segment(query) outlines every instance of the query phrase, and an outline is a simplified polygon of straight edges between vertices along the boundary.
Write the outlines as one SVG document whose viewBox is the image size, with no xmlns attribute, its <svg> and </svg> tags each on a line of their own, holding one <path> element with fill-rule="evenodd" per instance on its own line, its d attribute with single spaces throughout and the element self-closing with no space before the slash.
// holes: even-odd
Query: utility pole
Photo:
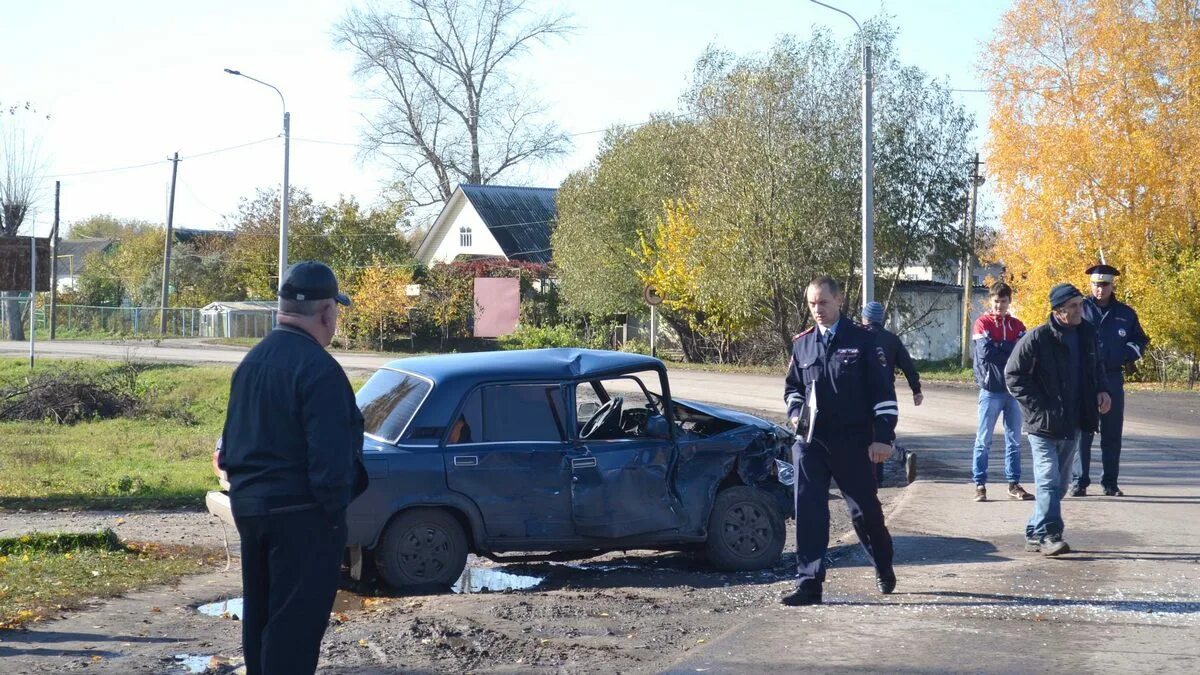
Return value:
<svg viewBox="0 0 1200 675">
<path fill-rule="evenodd" d="M 31 260 L 30 295 L 29 306 L 30 329 L 29 342 L 29 366 L 32 371 L 35 364 L 36 304 L 36 296 L 37 286 L 36 282 L 37 262 L 36 239 L 36 228 L 31 218 L 30 226 Z"/>
<path fill-rule="evenodd" d="M 49 340 L 53 341 L 56 336 L 57 298 L 57 254 L 59 239 L 60 213 L 60 195 L 61 181 L 55 181 L 55 210 L 50 242 L 50 295 L 49 318 Z"/>
<path fill-rule="evenodd" d="M 972 265 L 973 266 L 978 189 L 986 180 L 979 173 L 980 162 L 978 153 L 975 153 L 971 166 L 970 183 L 971 188 L 969 214 L 966 225 L 966 233 L 965 252 L 963 262 L 963 311 L 961 345 L 961 368 L 967 368 L 971 363 L 970 349 L 971 331 L 971 322 L 970 318 L 972 305 L 973 279 Z"/>
<path fill-rule="evenodd" d="M 160 313 L 160 337 L 165 337 L 167 321 L 167 309 L 169 288 L 170 268 L 173 234 L 173 211 L 174 207 L 177 172 L 179 159 L 177 151 L 172 158 L 173 165 L 166 224 L 166 232 L 164 248 L 164 257 L 161 292 Z"/>
</svg>

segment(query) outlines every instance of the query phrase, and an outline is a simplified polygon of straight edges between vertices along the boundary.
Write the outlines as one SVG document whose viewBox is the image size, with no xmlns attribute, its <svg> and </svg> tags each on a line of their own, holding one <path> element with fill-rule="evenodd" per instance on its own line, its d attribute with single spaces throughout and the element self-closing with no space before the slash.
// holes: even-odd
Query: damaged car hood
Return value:
<svg viewBox="0 0 1200 675">
<path fill-rule="evenodd" d="M 685 399 L 671 398 L 674 403 L 688 409 L 714 417 L 737 423 L 755 427 L 764 431 L 776 432 L 777 429 L 783 429 L 778 425 L 749 414 L 727 408 Z"/>
</svg>

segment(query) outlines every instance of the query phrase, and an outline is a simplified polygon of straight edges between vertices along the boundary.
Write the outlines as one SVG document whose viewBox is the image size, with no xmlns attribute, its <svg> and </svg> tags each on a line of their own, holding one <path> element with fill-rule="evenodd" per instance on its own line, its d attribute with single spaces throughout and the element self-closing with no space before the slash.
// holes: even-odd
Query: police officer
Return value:
<svg viewBox="0 0 1200 675">
<path fill-rule="evenodd" d="M 228 473 L 231 507 L 241 541 L 244 605 L 243 648 L 248 675 L 313 673 L 334 600 L 346 538 L 345 508 L 367 485 L 361 458 L 363 424 L 350 383 L 341 367 L 326 350 L 335 332 L 340 305 L 350 305 L 348 297 L 340 293 L 332 269 L 319 262 L 305 261 L 289 267 L 280 286 L 277 327 L 247 354 L 233 375 L 218 465 Z"/>
<path fill-rule="evenodd" d="M 1086 273 L 1090 275 L 1092 295 L 1084 301 L 1083 319 L 1095 328 L 1100 345 L 1100 354 L 1111 399 L 1111 409 L 1100 418 L 1100 444 L 1102 464 L 1101 485 L 1106 496 L 1124 496 L 1118 485 L 1119 464 L 1123 429 L 1124 398 L 1123 385 L 1123 369 L 1141 358 L 1149 342 L 1133 309 L 1113 296 L 1115 277 L 1121 274 L 1116 267 L 1100 263 L 1087 269 Z M 1073 483 L 1070 495 L 1074 497 L 1086 496 L 1090 480 L 1091 448 L 1094 436 L 1090 431 L 1080 435 L 1079 448 L 1073 467 Z"/>
<path fill-rule="evenodd" d="M 885 307 L 877 301 L 871 301 L 864 306 L 862 312 L 862 325 L 873 333 L 879 346 L 883 349 L 887 363 L 887 369 L 895 386 L 895 369 L 900 369 L 905 376 L 912 394 L 914 406 L 920 406 L 923 401 L 920 378 L 911 356 L 899 337 L 884 327 Z M 908 484 L 916 481 L 916 455 L 899 446 L 894 446 L 894 452 L 903 466 Z M 876 466 L 876 486 L 882 486 L 884 464 L 879 462 Z"/>
<path fill-rule="evenodd" d="M 874 565 L 878 590 L 886 595 L 894 591 L 893 547 L 878 497 L 872 463 L 882 462 L 890 455 L 898 409 L 892 380 L 884 353 L 872 334 L 841 314 L 842 295 L 838 283 L 828 276 L 813 280 L 806 289 L 806 300 L 816 326 L 795 337 L 784 389 L 789 418 L 798 431 L 806 430 L 805 438 L 795 444 L 798 583 L 795 591 L 781 600 L 787 606 L 821 604 L 829 533 L 828 491 L 831 478 L 836 479 L 848 506 L 855 531 Z"/>
</svg>

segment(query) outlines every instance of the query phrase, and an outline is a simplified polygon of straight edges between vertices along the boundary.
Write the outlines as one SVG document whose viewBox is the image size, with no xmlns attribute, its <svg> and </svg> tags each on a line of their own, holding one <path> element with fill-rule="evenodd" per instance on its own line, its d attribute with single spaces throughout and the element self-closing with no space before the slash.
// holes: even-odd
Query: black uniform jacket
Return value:
<svg viewBox="0 0 1200 675">
<path fill-rule="evenodd" d="M 249 351 L 233 375 L 219 463 L 229 476 L 231 506 L 235 516 L 254 516 L 307 507 L 319 507 L 331 515 L 345 510 L 352 498 L 365 489 L 366 475 L 362 463 L 363 419 L 356 404 L 354 392 L 341 366 L 311 335 L 295 327 L 279 326 Z"/>
<path fill-rule="evenodd" d="M 894 387 L 894 377 L 888 366 L 886 356 L 873 333 L 843 316 L 836 325 L 833 338 L 827 347 L 820 344 L 818 329 L 813 328 L 794 337 L 791 357 L 785 382 L 785 398 L 789 417 L 800 417 L 803 425 L 815 407 L 815 425 L 813 432 L 817 438 L 829 439 L 844 433 L 866 431 L 875 442 L 889 443 L 893 440 L 898 411 Z"/>
</svg>

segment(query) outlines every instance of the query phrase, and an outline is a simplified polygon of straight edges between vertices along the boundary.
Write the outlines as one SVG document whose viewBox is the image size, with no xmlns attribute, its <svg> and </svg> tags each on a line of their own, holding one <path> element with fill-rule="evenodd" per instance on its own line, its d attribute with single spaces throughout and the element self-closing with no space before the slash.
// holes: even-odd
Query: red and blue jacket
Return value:
<svg viewBox="0 0 1200 675">
<path fill-rule="evenodd" d="M 1012 315 L 998 316 L 987 312 L 976 320 L 972 333 L 974 372 L 977 385 L 982 389 L 993 392 L 1007 392 L 1004 373 L 1004 368 L 1017 342 L 1027 332 L 1024 324 Z"/>
</svg>

